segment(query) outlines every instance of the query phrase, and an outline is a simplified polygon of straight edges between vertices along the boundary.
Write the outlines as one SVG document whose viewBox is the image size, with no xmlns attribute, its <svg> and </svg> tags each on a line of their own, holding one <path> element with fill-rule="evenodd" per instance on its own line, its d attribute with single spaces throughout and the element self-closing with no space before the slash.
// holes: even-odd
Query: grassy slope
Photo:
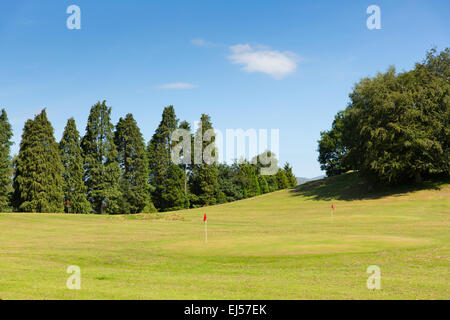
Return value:
<svg viewBox="0 0 450 320">
<path fill-rule="evenodd" d="M 153 215 L 119 216 L 36 214 L 0 214 L 0 297 L 4 299 L 375 299 L 450 299 L 448 271 L 450 266 L 449 229 L 450 186 L 445 184 L 430 190 L 406 192 L 400 189 L 394 194 L 381 193 L 368 195 L 355 173 L 336 179 L 310 183 L 295 190 L 288 190 L 229 204 L 162 215 L 157 220 Z M 82 270 L 82 291 L 72 291 L 65 289 L 66 269 L 70 265 L 79 265 Z M 373 292 L 366 288 L 366 268 L 370 265 L 379 265 L 382 273 L 382 290 Z M 205 211 L 208 215 L 209 242 L 205 245 L 202 219 Z M 336 206 L 335 216 L 331 220 L 330 207 L 332 201 Z"/>
</svg>

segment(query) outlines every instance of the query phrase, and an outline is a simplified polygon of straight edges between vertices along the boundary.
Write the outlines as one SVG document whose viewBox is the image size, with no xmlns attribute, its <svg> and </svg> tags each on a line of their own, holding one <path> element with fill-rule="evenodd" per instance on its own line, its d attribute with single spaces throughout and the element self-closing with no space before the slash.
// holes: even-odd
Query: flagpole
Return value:
<svg viewBox="0 0 450 320">
<path fill-rule="evenodd" d="M 205 221 L 205 242 L 208 242 L 207 229 L 207 221 Z"/>
</svg>

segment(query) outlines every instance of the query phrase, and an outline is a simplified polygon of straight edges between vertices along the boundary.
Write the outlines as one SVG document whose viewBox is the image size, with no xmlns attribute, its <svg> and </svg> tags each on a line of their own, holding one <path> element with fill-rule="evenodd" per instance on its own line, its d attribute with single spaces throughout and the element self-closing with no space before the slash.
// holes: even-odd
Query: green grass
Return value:
<svg viewBox="0 0 450 320">
<path fill-rule="evenodd" d="M 450 255 L 449 242 L 450 186 L 446 184 L 434 184 L 430 190 L 397 189 L 392 192 L 367 193 L 356 174 L 348 174 L 340 178 L 310 183 L 304 186 L 234 203 L 180 212 L 154 215 L 114 216 L 43 214 L 0 214 L 0 298 L 5 299 L 450 299 L 449 284 Z M 66 289 L 66 270 L 69 265 L 81 266 L 83 289 L 76 291 Z M 382 290 L 368 291 L 366 268 L 371 265 L 378 265 L 381 269 Z M 204 226 L 202 221 L 205 211 L 208 215 L 209 243 L 204 243 Z M 336 205 L 335 216 L 331 218 L 331 202 Z"/>
</svg>

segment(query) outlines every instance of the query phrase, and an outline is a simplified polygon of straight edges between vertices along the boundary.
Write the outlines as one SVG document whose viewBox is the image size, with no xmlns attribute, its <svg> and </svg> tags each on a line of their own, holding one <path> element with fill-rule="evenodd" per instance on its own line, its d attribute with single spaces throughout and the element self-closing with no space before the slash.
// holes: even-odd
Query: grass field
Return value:
<svg viewBox="0 0 450 320">
<path fill-rule="evenodd" d="M 0 298 L 5 299 L 450 299 L 449 284 L 450 256 L 449 244 L 450 184 L 435 185 L 430 190 L 400 190 L 368 194 L 355 173 L 340 178 L 310 183 L 295 190 L 287 190 L 234 203 L 205 208 L 166 214 L 109 216 L 103 215 L 23 214 L 0 214 Z M 66 270 L 69 265 L 81 266 L 82 278 L 82 290 L 68 290 L 66 286 Z M 381 269 L 381 290 L 371 291 L 366 286 L 368 275 L 365 270 L 371 265 L 378 265 Z M 204 240 L 203 213 L 208 215 L 208 244 Z M 333 202 L 337 208 L 332 220 L 330 207 Z"/>
</svg>

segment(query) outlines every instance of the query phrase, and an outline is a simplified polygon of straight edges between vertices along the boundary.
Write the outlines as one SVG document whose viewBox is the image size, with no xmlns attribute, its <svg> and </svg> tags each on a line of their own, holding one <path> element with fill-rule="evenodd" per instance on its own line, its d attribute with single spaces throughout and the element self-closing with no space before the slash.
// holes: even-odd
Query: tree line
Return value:
<svg viewBox="0 0 450 320">
<path fill-rule="evenodd" d="M 429 51 L 423 61 L 415 64 L 415 69 L 397 74 L 393 66 L 384 73 L 378 73 L 375 77 L 362 79 L 356 84 L 350 96 L 350 102 L 345 110 L 338 112 L 329 131 L 321 132 L 318 149 L 320 166 L 329 176 L 336 175 L 352 170 L 359 170 L 363 176 L 379 184 L 394 184 L 414 182 L 420 184 L 424 178 L 439 175 L 450 176 L 450 50 L 447 48 L 439 53 L 435 48 Z"/>
<path fill-rule="evenodd" d="M 110 120 L 111 110 L 104 101 L 97 103 L 91 108 L 84 136 L 80 137 L 74 118 L 68 119 L 60 143 L 56 142 L 53 129 L 45 110 L 25 123 L 18 155 L 11 159 L 10 152 L 12 141 L 12 129 L 5 110 L 0 111 L 0 212 L 10 211 L 48 213 L 85 213 L 130 214 L 177 210 L 224 203 L 252 197 L 297 185 L 296 179 L 288 163 L 274 175 L 270 176 L 261 175 L 262 166 L 258 160 L 261 154 L 250 161 L 241 161 L 230 164 L 175 164 L 171 158 L 173 143 L 170 136 L 177 129 L 191 130 L 189 123 L 177 119 L 173 106 L 164 107 L 161 121 L 147 145 L 132 114 L 128 114 L 114 126 Z M 209 115 L 203 114 L 198 131 L 191 134 L 192 143 L 213 126 Z M 275 156 L 267 151 L 265 155 Z"/>
</svg>

